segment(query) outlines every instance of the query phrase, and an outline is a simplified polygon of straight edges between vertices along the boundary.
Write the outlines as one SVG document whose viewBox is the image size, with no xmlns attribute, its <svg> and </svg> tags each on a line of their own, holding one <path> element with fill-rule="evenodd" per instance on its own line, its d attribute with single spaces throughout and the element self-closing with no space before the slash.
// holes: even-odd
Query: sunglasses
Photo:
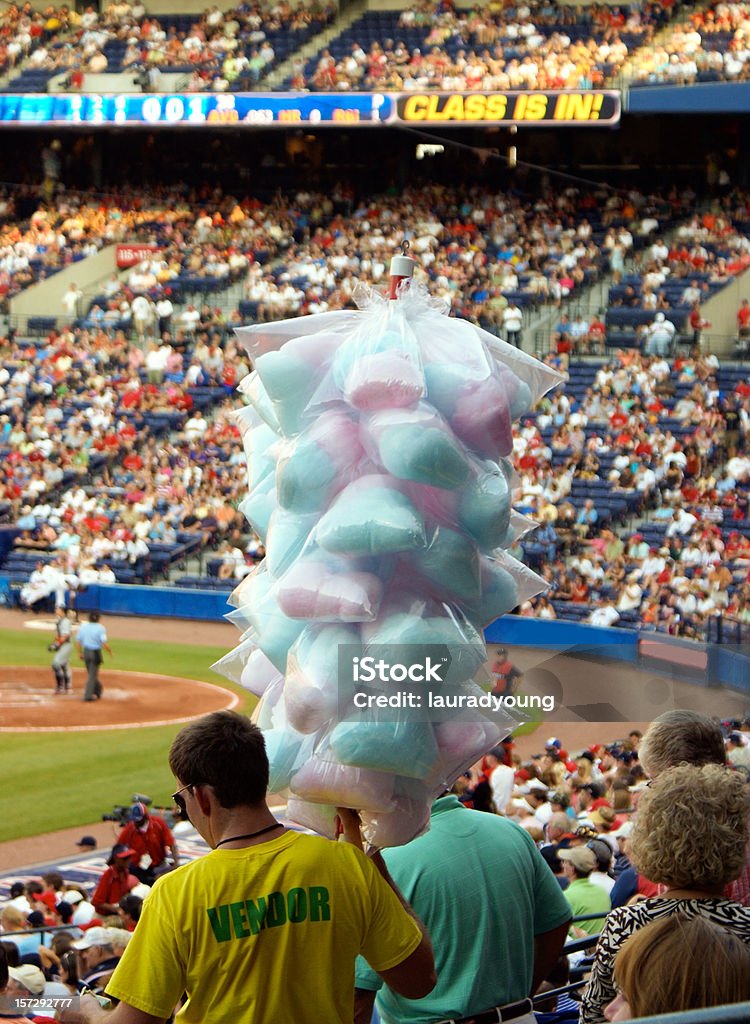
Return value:
<svg viewBox="0 0 750 1024">
<path fill-rule="evenodd" d="M 187 790 L 193 791 L 195 784 L 188 784 L 172 794 L 171 798 L 173 802 L 179 809 L 182 815 L 186 815 L 187 813 L 185 799 L 181 794 Z"/>
</svg>

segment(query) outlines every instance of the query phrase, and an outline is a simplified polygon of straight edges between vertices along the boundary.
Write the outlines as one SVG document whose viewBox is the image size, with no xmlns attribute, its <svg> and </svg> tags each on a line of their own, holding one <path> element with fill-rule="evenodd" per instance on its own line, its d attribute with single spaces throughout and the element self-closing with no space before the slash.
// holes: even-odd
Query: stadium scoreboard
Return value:
<svg viewBox="0 0 750 1024">
<path fill-rule="evenodd" d="M 84 94 L 0 94 L 0 126 L 109 127 L 126 126 L 221 127 L 349 127 L 451 125 L 613 125 L 619 122 L 621 110 L 620 94 L 615 91 L 589 90 L 570 90 L 558 92 L 525 92 L 299 93 Z"/>
</svg>

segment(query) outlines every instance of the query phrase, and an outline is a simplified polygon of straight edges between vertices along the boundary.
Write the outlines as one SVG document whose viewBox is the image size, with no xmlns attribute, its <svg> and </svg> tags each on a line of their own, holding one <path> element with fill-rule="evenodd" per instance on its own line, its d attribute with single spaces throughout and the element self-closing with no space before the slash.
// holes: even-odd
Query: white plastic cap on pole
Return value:
<svg viewBox="0 0 750 1024">
<path fill-rule="evenodd" d="M 415 260 L 407 255 L 409 247 L 409 242 L 405 240 L 402 244 L 402 253 L 392 257 L 390 267 L 390 282 L 389 299 L 396 299 L 399 287 L 403 281 L 410 280 L 413 275 L 416 264 Z"/>
</svg>

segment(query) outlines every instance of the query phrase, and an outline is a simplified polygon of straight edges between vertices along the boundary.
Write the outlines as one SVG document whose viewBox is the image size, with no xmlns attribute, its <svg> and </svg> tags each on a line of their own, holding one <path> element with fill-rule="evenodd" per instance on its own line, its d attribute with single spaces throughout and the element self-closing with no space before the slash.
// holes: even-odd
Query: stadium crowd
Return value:
<svg viewBox="0 0 750 1024">
<path fill-rule="evenodd" d="M 663 82 L 689 84 L 699 81 L 746 81 L 750 72 L 748 66 L 750 30 L 750 8 L 746 3 L 731 4 L 719 2 L 700 10 L 692 11 L 678 23 L 653 47 L 640 50 L 633 54 L 629 63 L 628 72 L 635 84 L 649 84 Z"/>
<path fill-rule="evenodd" d="M 562 993 L 538 1004 L 538 1010 L 559 1015 L 539 1020 L 596 1022 L 633 1017 L 622 1009 L 623 998 L 650 1014 L 749 999 L 750 921 L 749 823 L 750 721 L 719 722 L 696 712 L 672 711 L 659 716 L 644 734 L 636 728 L 615 743 L 569 752 L 561 739 L 552 736 L 532 758 L 519 758 L 510 736 L 457 780 L 450 805 L 512 821 L 531 838 L 543 876 L 558 883 L 568 914 L 559 940 L 591 940 L 550 957 L 548 981 L 543 973 L 532 986 L 542 994 L 574 980 L 572 996 Z M 94 890 L 54 870 L 26 883 L 9 879 L 0 908 L 0 955 L 10 970 L 0 985 L 9 999 L 65 997 L 87 991 L 104 994 L 129 944 L 138 931 L 151 886 L 173 866 L 165 857 L 170 848 L 176 866 L 179 856 L 173 835 L 163 819 L 138 802 L 131 809 Z M 721 955 L 737 969 L 720 985 L 708 964 L 706 978 L 694 985 L 667 981 L 680 964 L 663 973 L 656 940 L 668 920 L 679 929 L 689 921 L 700 921 L 707 941 L 729 943 Z M 432 931 L 436 953 L 450 937 L 440 933 L 444 925 L 416 892 L 410 897 Z M 469 860 L 478 835 L 464 830 L 474 818 L 466 818 L 458 842 Z M 506 893 L 505 913 L 512 915 L 523 903 L 521 891 Z M 394 868 L 398 877 L 401 856 L 419 863 L 419 845 L 402 847 Z M 640 985 L 629 987 L 623 968 L 635 956 Z M 523 945 L 531 938 L 519 917 L 511 941 Z M 525 856 L 516 849 L 500 877 L 518 869 Z M 461 886 L 445 898 L 459 910 L 466 896 Z M 440 977 L 433 998 L 440 999 L 454 978 Z M 78 845 L 83 854 L 94 852 L 96 841 L 85 835 Z M 445 797 L 434 806 L 444 814 L 450 809 Z M 59 1020 L 80 1020 L 58 1009 Z M 453 960 L 442 968 L 448 975 L 457 969 Z M 642 933 L 643 946 L 625 941 Z M 407 1002 L 399 1019 L 410 1020 Z M 441 830 L 433 810 L 433 829 Z M 141 881 L 144 862 L 149 881 Z M 477 918 L 478 929 L 491 927 Z"/>
<path fill-rule="evenodd" d="M 316 90 L 478 90 L 592 88 L 600 86 L 619 73 L 632 50 L 650 42 L 655 28 L 667 17 L 664 6 L 646 3 L 626 15 L 624 8 L 555 8 L 540 2 L 502 11 L 491 8 L 461 9 L 443 2 L 414 4 L 399 15 L 395 28 L 404 38 L 373 40 L 366 50 L 356 38 L 337 59 L 327 47 L 321 54 L 307 83 L 303 68 L 298 66 L 292 85 Z M 359 31 L 357 23 L 350 33 Z"/>
<path fill-rule="evenodd" d="M 515 506 L 543 523 L 525 549 L 537 560 L 550 587 L 544 599 L 523 606 L 520 614 L 584 614 L 592 624 L 609 626 L 620 622 L 679 635 L 705 637 L 709 617 L 723 615 L 746 622 L 748 596 L 748 492 L 750 465 L 744 453 L 750 422 L 747 379 L 740 379 L 732 392 L 718 388 L 718 359 L 698 353 L 672 361 L 630 352 L 598 368 L 592 385 L 578 401 L 560 393 L 544 399 L 538 417 L 525 423 L 514 442 L 520 477 Z M 626 516 L 648 513 L 648 526 L 619 531 L 601 500 L 606 498 L 627 500 Z"/>
<path fill-rule="evenodd" d="M 649 3 L 630 6 L 554 7 L 539 0 L 533 0 L 512 11 L 494 8 L 465 9 L 444 1 L 425 0 L 401 11 L 383 29 L 366 14 L 307 63 L 293 52 L 333 21 L 331 5 L 277 3 L 244 5 L 225 11 L 211 5 L 197 16 L 152 16 L 140 0 L 121 0 L 98 11 L 91 5 L 80 11 L 64 5 L 35 12 L 30 5 L 10 4 L 0 19 L 0 68 L 10 72 L 19 67 L 33 71 L 66 72 L 67 88 L 82 89 L 86 72 L 134 72 L 145 90 L 158 91 L 162 71 L 189 74 L 184 89 L 190 92 L 263 88 L 263 78 L 282 59 L 292 56 L 293 70 L 284 87 L 317 91 L 378 90 L 472 90 L 596 88 L 617 83 L 623 75 L 634 85 L 747 79 L 749 5 L 717 2 L 700 11 L 675 12 L 672 4 Z"/>
<path fill-rule="evenodd" d="M 236 511 L 244 476 L 229 415 L 236 385 L 249 369 L 230 333 L 235 324 L 346 307 L 361 284 L 382 282 L 390 256 L 407 233 L 432 289 L 459 314 L 509 338 L 522 330 L 521 304 L 563 303 L 599 274 L 611 245 L 631 255 L 633 273 L 615 278 L 607 320 L 561 312 L 553 330 L 554 362 L 569 373 L 566 389 L 548 396 L 516 435 L 517 506 L 544 524 L 522 550 L 554 586 L 546 598 L 521 609 L 524 614 L 590 616 L 596 624 L 635 624 L 689 636 L 703 635 L 712 616 L 747 617 L 746 542 L 748 465 L 741 453 L 749 425 L 748 383 L 741 375 L 728 388 L 717 359 L 700 353 L 664 358 L 646 337 L 602 365 L 568 366 L 571 355 L 602 350 L 612 331 L 610 317 L 621 311 L 652 316 L 685 314 L 746 264 L 748 195 L 735 190 L 703 214 L 686 217 L 696 198 L 689 190 L 653 196 L 565 190 L 531 200 L 486 189 L 409 188 L 400 196 L 357 197 L 343 184 L 326 196 L 304 191 L 263 202 L 186 189 L 138 196 L 126 189 L 97 200 L 64 196 L 56 213 L 44 204 L 25 222 L 8 220 L 5 229 L 38 253 L 47 240 L 62 253 L 70 243 L 96 246 L 135 234 L 157 246 L 151 258 L 107 282 L 86 311 L 74 284 L 62 302 L 81 315 L 40 342 L 6 338 L 0 375 L 5 516 L 23 530 L 10 557 L 27 552 L 26 574 L 37 573 L 23 599 L 60 591 L 60 573 L 85 584 L 162 577 L 189 552 L 222 548 L 212 571 L 226 580 L 242 575 L 262 551 Z M 217 289 L 242 279 L 246 298 L 228 316 L 207 302 L 177 306 L 202 284 Z M 648 514 L 648 528 L 627 530 L 629 519 Z M 676 227 L 669 246 L 662 233 Z"/>
<path fill-rule="evenodd" d="M 76 22 L 77 14 L 66 5 L 56 8 L 50 5 L 43 11 L 33 8 L 31 2 L 22 4 L 10 3 L 0 13 L 0 73 L 5 74 L 28 59 L 32 61 L 38 61 L 40 52 L 46 54 L 46 45 L 57 40 L 60 34 L 65 32 Z"/>
</svg>

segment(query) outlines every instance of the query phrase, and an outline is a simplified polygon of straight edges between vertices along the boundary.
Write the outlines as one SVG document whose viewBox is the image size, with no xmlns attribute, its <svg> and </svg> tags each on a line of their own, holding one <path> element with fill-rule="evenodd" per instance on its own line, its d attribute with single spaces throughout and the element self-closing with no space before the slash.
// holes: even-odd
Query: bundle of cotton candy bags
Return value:
<svg viewBox="0 0 750 1024">
<path fill-rule="evenodd" d="M 238 330 L 255 369 L 239 386 L 248 404 L 236 414 L 248 463 L 249 489 L 240 508 L 267 548 L 265 560 L 232 594 L 232 619 L 244 633 L 238 646 L 214 667 L 261 697 L 256 715 L 267 741 L 273 791 L 288 791 L 290 813 L 303 824 L 330 835 L 336 805 L 359 809 L 368 840 L 380 846 L 406 843 L 427 828 L 431 801 L 517 724 L 506 710 L 478 705 L 488 686 L 483 627 L 544 588 L 541 580 L 504 551 L 527 526 L 511 509 L 513 422 L 560 380 L 553 370 L 469 323 L 450 317 L 415 284 L 392 302 L 373 294 L 362 310 L 333 312 Z M 430 656 L 440 681 L 409 682 L 422 705 L 403 707 L 376 701 L 364 708 L 358 668 L 379 660 L 388 667 L 367 692 L 388 699 L 405 691 L 396 666 L 422 664 Z M 430 687 L 446 700 L 426 709 Z"/>
</svg>

